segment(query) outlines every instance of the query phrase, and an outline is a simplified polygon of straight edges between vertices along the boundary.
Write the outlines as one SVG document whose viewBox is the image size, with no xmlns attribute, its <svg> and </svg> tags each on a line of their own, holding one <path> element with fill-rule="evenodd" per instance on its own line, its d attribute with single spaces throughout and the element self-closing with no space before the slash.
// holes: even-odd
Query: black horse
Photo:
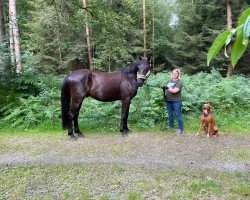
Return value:
<svg viewBox="0 0 250 200">
<path fill-rule="evenodd" d="M 79 137 L 83 137 L 78 125 L 78 117 L 80 108 L 85 97 L 91 97 L 97 100 L 105 102 L 109 102 L 118 100 L 122 100 L 121 117 L 120 130 L 122 135 L 126 135 L 129 131 L 127 124 L 127 121 L 129 113 L 129 108 L 131 100 L 137 93 L 138 87 L 141 87 L 146 79 L 150 69 L 150 58 L 140 58 L 139 60 L 125 67 L 109 73 L 105 72 L 101 72 L 83 69 L 77 70 L 72 72 L 65 76 L 62 84 L 61 95 L 62 123 L 63 128 L 68 130 L 68 134 L 70 137 L 70 139 L 76 139 L 76 134 Z"/>
</svg>

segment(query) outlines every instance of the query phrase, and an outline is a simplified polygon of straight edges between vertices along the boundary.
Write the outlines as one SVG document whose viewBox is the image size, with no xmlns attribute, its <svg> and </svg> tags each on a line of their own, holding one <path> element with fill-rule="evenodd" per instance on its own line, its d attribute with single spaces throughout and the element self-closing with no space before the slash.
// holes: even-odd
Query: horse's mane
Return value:
<svg viewBox="0 0 250 200">
<path fill-rule="evenodd" d="M 130 64 L 120 69 L 122 70 L 122 71 L 128 74 L 129 74 L 133 73 L 134 75 L 136 68 L 137 70 L 138 61 L 136 62 L 130 63 Z"/>
</svg>

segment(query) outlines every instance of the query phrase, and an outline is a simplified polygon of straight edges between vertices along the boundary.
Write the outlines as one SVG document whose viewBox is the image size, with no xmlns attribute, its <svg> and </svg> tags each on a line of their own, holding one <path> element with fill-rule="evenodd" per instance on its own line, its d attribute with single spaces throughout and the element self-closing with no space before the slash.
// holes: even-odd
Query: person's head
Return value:
<svg viewBox="0 0 250 200">
<path fill-rule="evenodd" d="M 181 78 L 181 74 L 180 69 L 174 69 L 171 74 L 171 77 L 172 79 L 176 79 L 180 80 Z"/>
</svg>

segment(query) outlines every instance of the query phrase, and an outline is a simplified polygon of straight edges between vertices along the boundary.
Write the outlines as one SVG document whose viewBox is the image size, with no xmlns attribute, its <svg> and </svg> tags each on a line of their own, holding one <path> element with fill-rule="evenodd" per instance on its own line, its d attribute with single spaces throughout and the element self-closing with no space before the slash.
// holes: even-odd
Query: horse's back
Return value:
<svg viewBox="0 0 250 200">
<path fill-rule="evenodd" d="M 97 100 L 106 102 L 113 101 L 121 99 L 121 92 L 120 88 L 121 82 L 124 78 L 122 73 L 117 71 L 113 72 L 106 72 L 92 71 L 91 73 L 90 86 L 88 94 L 91 97 Z"/>
<path fill-rule="evenodd" d="M 84 78 L 90 74 L 90 70 L 84 69 L 81 69 L 73 71 L 66 75 L 67 76 L 63 79 L 68 81 L 71 82 L 75 82 L 80 81 Z"/>
<path fill-rule="evenodd" d="M 90 96 L 97 100 L 107 102 L 112 101 L 121 100 L 125 98 L 132 98 L 136 92 L 137 88 L 136 86 L 136 82 L 130 77 L 127 74 L 120 70 L 117 70 L 113 72 L 101 72 L 95 71 L 91 72 L 91 86 L 89 92 L 89 96 Z"/>
<path fill-rule="evenodd" d="M 104 72 L 92 70 L 83 69 L 79 69 L 70 73 L 65 77 L 66 81 L 70 86 L 72 95 L 80 92 L 86 96 L 89 96 L 97 100 L 107 102 L 113 101 L 120 100 L 127 97 L 132 98 L 136 93 L 137 89 L 135 81 L 125 73 L 121 70 L 117 70 L 112 72 Z"/>
</svg>

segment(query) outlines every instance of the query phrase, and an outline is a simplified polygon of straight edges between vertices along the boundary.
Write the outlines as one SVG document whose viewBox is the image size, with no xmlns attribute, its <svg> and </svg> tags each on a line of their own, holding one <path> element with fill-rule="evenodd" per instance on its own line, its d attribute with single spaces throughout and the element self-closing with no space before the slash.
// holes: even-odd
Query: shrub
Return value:
<svg viewBox="0 0 250 200">
<path fill-rule="evenodd" d="M 27 127 L 38 124 L 42 124 L 46 121 L 53 121 L 60 124 L 60 90 L 62 77 L 49 75 L 43 76 L 33 76 L 32 80 L 25 79 L 25 76 L 20 79 L 23 81 L 16 81 L 11 90 L 4 90 L 3 84 L 0 89 L 5 91 L 4 95 L 0 96 L 1 99 L 7 99 L 1 111 L 3 116 L 2 121 L 2 125 L 9 124 L 13 126 L 20 126 Z M 191 76 L 183 75 L 184 87 L 182 91 L 183 101 L 183 112 L 185 116 L 196 114 L 200 115 L 200 111 L 202 104 L 209 102 L 217 113 L 234 113 L 235 116 L 240 115 L 244 117 L 245 122 L 249 117 L 249 110 L 250 88 L 246 86 L 250 85 L 250 80 L 242 76 L 234 76 L 227 78 L 222 77 L 216 70 L 209 73 L 200 73 Z M 151 127 L 162 125 L 166 123 L 166 114 L 165 103 L 163 99 L 163 92 L 161 88 L 170 77 L 170 72 L 151 75 L 144 86 L 138 89 L 137 95 L 132 101 L 130 107 L 129 124 L 135 125 L 145 129 Z M 117 130 L 120 119 L 121 102 L 105 103 L 94 100 L 88 97 L 84 102 L 79 116 L 79 121 L 92 127 L 103 127 L 108 126 L 110 130 Z M 22 90 L 17 90 L 18 87 L 24 88 Z M 22 87 L 16 84 L 22 83 Z"/>
</svg>

